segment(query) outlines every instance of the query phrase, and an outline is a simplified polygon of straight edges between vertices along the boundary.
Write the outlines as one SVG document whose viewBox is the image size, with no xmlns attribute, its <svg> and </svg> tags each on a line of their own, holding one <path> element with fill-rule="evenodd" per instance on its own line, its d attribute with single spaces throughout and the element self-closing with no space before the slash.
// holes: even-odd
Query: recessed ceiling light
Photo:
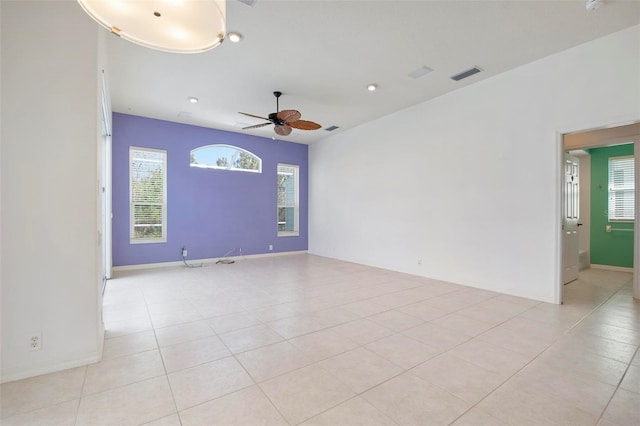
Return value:
<svg viewBox="0 0 640 426">
<path fill-rule="evenodd" d="M 586 3 L 586 9 L 591 12 L 596 10 L 600 8 L 603 5 L 604 1 L 602 0 L 587 0 Z"/>
<path fill-rule="evenodd" d="M 228 34 L 228 38 L 231 42 L 235 43 L 240 42 L 243 38 L 242 34 L 241 34 L 237 32 L 229 32 Z"/>
<path fill-rule="evenodd" d="M 188 100 L 191 103 L 196 103 L 200 100 L 196 97 L 189 97 Z"/>
<path fill-rule="evenodd" d="M 378 84 L 370 84 L 367 86 L 367 90 L 372 92 L 376 90 L 378 86 L 376 85 Z"/>
</svg>

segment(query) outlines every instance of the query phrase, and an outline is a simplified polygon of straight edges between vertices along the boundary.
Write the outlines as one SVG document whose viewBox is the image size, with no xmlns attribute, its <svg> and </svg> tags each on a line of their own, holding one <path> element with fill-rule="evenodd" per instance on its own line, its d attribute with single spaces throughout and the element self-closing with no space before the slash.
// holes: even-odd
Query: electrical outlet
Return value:
<svg viewBox="0 0 640 426">
<path fill-rule="evenodd" d="M 34 351 L 41 350 L 42 348 L 42 332 L 32 334 L 29 338 L 29 349 L 30 351 Z"/>
<path fill-rule="evenodd" d="M 182 257 L 187 257 L 188 252 L 187 251 L 186 247 L 183 247 L 182 250 Z"/>
<path fill-rule="evenodd" d="M 273 245 L 269 245 L 269 250 L 272 251 L 273 249 Z"/>
</svg>

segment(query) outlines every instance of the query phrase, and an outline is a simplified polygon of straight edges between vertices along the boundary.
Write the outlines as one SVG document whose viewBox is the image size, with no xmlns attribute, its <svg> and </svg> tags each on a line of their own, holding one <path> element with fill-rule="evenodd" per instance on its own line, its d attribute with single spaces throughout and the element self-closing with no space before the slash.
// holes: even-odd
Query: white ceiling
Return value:
<svg viewBox="0 0 640 426">
<path fill-rule="evenodd" d="M 299 109 L 303 119 L 319 122 L 324 128 L 313 131 L 294 130 L 292 134 L 278 139 L 309 143 L 473 83 L 557 52 L 640 23 L 640 1 L 608 1 L 597 11 L 587 13 L 584 0 L 546 1 L 419 1 L 379 1 L 257 0 L 253 8 L 236 0 L 227 0 L 227 30 L 241 32 L 245 39 L 236 45 L 227 40 L 219 47 L 205 53 L 184 55 L 160 52 L 137 46 L 112 35 L 108 36 L 109 84 L 113 111 L 266 137 L 273 137 L 273 126 L 241 131 L 242 126 L 258 124 L 260 120 L 240 115 L 239 111 L 265 116 L 277 109 L 273 91 L 283 91 L 279 109 Z M 483 69 L 481 73 L 459 82 L 448 78 L 475 65 Z M 420 79 L 409 78 L 409 73 L 425 65 L 435 70 Z M 369 82 L 380 85 L 376 93 L 365 90 Z M 332 134 L 323 129 L 333 125 L 340 127 Z M 201 101 L 193 105 L 187 101 L 191 95 Z"/>
</svg>

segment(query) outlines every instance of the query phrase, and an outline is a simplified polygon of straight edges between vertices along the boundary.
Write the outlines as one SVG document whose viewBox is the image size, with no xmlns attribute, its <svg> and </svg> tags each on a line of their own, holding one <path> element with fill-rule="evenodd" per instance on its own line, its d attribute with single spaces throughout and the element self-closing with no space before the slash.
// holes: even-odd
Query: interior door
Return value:
<svg viewBox="0 0 640 426">
<path fill-rule="evenodd" d="M 100 179 L 101 224 L 100 233 L 101 239 L 102 261 L 102 292 L 104 292 L 107 280 L 111 278 L 112 256 L 112 238 L 111 225 L 112 217 L 111 194 L 112 141 L 111 136 L 111 115 L 104 71 L 102 71 L 102 89 L 101 93 L 102 101 L 102 130 L 100 152 Z"/>
<path fill-rule="evenodd" d="M 579 210 L 579 160 L 575 157 L 565 154 L 564 173 L 564 188 L 563 219 L 563 267 L 564 265 L 563 279 L 564 285 L 578 278 L 579 266 L 579 241 L 578 232 Z"/>
<path fill-rule="evenodd" d="M 107 135 L 103 133 L 101 140 L 101 172 L 99 189 L 100 193 L 100 209 L 101 215 L 100 238 L 102 265 L 102 285 L 101 292 L 104 292 L 109 273 L 108 254 L 107 239 L 106 239 L 108 215 L 106 193 L 106 161 L 105 161 L 107 150 Z"/>
</svg>

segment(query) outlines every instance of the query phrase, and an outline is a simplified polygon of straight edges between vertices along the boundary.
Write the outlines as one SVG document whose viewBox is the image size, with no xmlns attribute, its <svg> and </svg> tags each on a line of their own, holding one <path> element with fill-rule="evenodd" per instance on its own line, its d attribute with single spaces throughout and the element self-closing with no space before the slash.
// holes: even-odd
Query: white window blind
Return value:
<svg viewBox="0 0 640 426">
<path fill-rule="evenodd" d="M 277 174 L 278 173 L 277 201 L 278 215 L 278 236 L 294 236 L 299 235 L 299 178 L 299 166 L 294 165 L 278 164 Z"/>
<path fill-rule="evenodd" d="M 610 157 L 608 163 L 608 179 L 609 185 L 608 213 L 610 221 L 622 220 L 625 221 L 630 221 L 634 220 L 635 203 L 634 196 L 635 189 L 634 160 L 634 156 L 625 156 L 621 157 Z"/>
<path fill-rule="evenodd" d="M 161 242 L 166 242 L 166 160 L 167 156 L 166 151 L 131 147 L 130 152 L 130 243 Z"/>
</svg>

